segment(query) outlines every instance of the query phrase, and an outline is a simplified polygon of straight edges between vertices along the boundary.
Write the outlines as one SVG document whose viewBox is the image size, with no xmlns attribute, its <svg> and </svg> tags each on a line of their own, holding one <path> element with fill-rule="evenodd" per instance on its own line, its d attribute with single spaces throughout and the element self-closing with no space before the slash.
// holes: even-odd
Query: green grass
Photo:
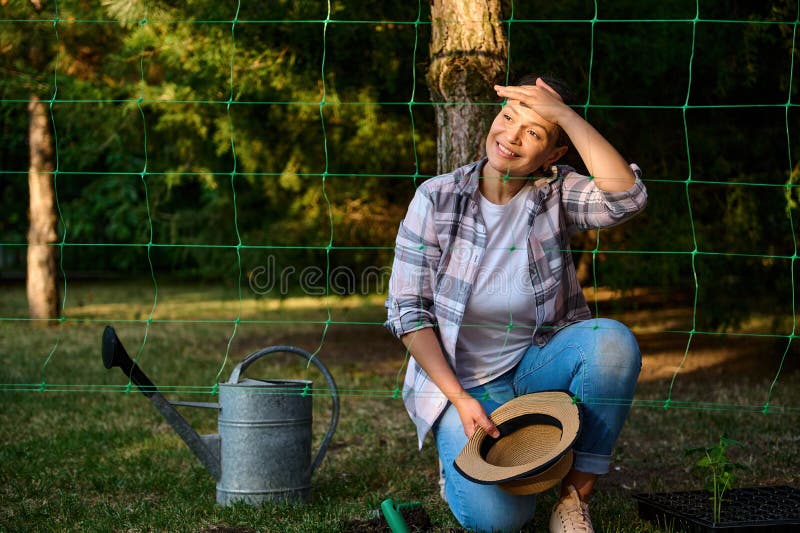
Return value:
<svg viewBox="0 0 800 533">
<path fill-rule="evenodd" d="M 349 520 L 366 520 L 383 499 L 422 502 L 437 531 L 457 531 L 458 525 L 438 495 L 435 453 L 431 441 L 418 453 L 414 431 L 400 400 L 391 398 L 404 360 L 404 350 L 381 326 L 383 310 L 381 297 L 332 298 L 327 301 L 291 298 L 282 301 L 246 299 L 240 306 L 236 291 L 198 285 L 160 285 L 159 302 L 144 345 L 145 320 L 151 313 L 153 293 L 148 283 L 71 284 L 66 307 L 67 322 L 57 327 L 42 327 L 28 321 L 0 320 L 0 429 L 0 531 L 221 531 L 227 528 L 275 532 L 346 531 Z M 293 344 L 318 353 L 343 390 L 341 420 L 328 454 L 313 478 L 312 501 L 299 505 L 234 506 L 226 509 L 215 504 L 215 482 L 142 394 L 135 392 L 99 392 L 103 388 L 123 388 L 127 381 L 118 369 L 105 370 L 100 359 L 100 340 L 104 324 L 113 323 L 126 346 L 157 385 L 177 388 L 184 393 L 169 397 L 198 401 L 216 401 L 207 391 L 218 379 L 226 380 L 234 364 L 250 352 L 266 345 Z M 797 432 L 800 379 L 796 370 L 782 373 L 771 404 L 786 407 L 784 414 L 763 415 L 736 411 L 634 407 L 619 440 L 612 472 L 599 481 L 591 512 L 598 532 L 654 532 L 660 530 L 638 519 L 631 493 L 693 489 L 703 487 L 683 449 L 710 445 L 723 433 L 747 445 L 732 458 L 749 467 L 740 474 L 740 486 L 797 484 L 800 462 Z M 674 392 L 676 400 L 762 405 L 775 373 L 757 360 L 747 371 L 717 363 L 706 369 L 679 375 Z M 291 356 L 259 361 L 247 372 L 260 377 L 313 379 L 316 387 L 324 387 L 322 376 Z M 3 286 L 0 317 L 17 318 L 25 315 L 24 290 L 16 286 Z M 664 399 L 670 380 L 666 376 L 641 381 L 636 399 Z M 314 399 L 314 436 L 317 443 L 325 432 L 331 399 L 322 393 Z M 215 412 L 185 408 L 181 410 L 200 432 L 216 432 Z M 556 493 L 543 494 L 531 531 L 544 531 Z M 9 390 L 9 384 L 40 384 L 71 391 L 23 392 Z M 643 345 L 646 366 L 666 356 L 655 343 Z M 352 323 L 325 325 L 329 305 L 333 321 Z M 237 314 L 253 323 L 232 324 Z M 774 360 L 776 353 L 764 354 L 764 360 Z M 188 395 L 193 386 L 207 387 Z"/>
</svg>

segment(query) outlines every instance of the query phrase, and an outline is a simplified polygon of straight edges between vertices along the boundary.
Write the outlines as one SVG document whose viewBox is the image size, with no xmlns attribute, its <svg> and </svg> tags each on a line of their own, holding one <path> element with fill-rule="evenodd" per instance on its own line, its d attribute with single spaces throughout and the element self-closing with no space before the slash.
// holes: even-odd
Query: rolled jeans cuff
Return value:
<svg viewBox="0 0 800 533">
<path fill-rule="evenodd" d="M 609 473 L 612 458 L 611 455 L 605 455 L 595 454 L 573 450 L 574 458 L 573 468 L 578 471 L 591 474 L 602 475 Z"/>
</svg>

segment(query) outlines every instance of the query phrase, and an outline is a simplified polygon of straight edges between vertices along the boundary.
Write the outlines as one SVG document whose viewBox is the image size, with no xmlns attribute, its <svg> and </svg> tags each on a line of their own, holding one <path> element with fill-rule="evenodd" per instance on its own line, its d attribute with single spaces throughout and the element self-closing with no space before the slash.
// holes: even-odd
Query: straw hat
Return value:
<svg viewBox="0 0 800 533">
<path fill-rule="evenodd" d="M 579 408 L 567 391 L 547 391 L 520 396 L 500 406 L 490 416 L 500 432 L 500 438 L 494 439 L 480 427 L 476 430 L 454 462 L 455 468 L 468 479 L 481 484 L 497 484 L 504 490 L 513 494 L 533 494 L 545 491 L 559 482 L 571 468 L 573 456 L 571 449 L 579 434 L 581 421 Z"/>
</svg>

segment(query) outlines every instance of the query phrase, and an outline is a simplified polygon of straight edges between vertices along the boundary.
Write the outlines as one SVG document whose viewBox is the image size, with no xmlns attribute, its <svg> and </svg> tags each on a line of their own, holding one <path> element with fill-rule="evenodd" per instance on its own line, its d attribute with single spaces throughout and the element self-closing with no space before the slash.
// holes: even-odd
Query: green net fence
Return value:
<svg viewBox="0 0 800 533">
<path fill-rule="evenodd" d="M 204 4 L 186 10 L 147 2 L 108 2 L 96 7 L 58 1 L 36 10 L 24 3 L 4 2 L 1 26 L 3 49 L 3 221 L 0 225 L 0 258 L 7 295 L 0 322 L 5 338 L 1 355 L 9 360 L 0 391 L 130 392 L 132 385 L 100 372 L 79 373 L 75 367 L 98 366 L 101 325 L 112 323 L 125 332 L 132 358 L 166 371 L 165 393 L 212 394 L 240 353 L 264 340 L 302 338 L 304 347 L 324 360 L 357 364 L 359 353 L 368 352 L 387 377 L 380 388 L 350 379 L 338 393 L 354 397 L 399 398 L 409 354 L 383 330 L 380 308 L 391 264 L 393 235 L 416 186 L 435 173 L 435 106 L 460 104 L 431 102 L 425 82 L 432 23 L 428 6 L 421 1 L 401 6 L 332 1 Z M 651 201 L 646 213 L 626 227 L 595 232 L 573 246 L 575 255 L 588 271 L 587 295 L 596 315 L 618 314 L 640 336 L 664 340 L 676 356 L 658 375 L 667 385 L 661 398 L 635 400 L 637 406 L 797 414 L 800 404 L 774 400 L 786 367 L 796 365 L 796 295 L 798 154 L 797 1 L 740 4 L 675 1 L 655 3 L 562 2 L 511 2 L 503 5 L 508 72 L 554 71 L 573 81 L 581 103 L 576 107 L 644 170 Z M 18 284 L 26 250 L 27 112 L 34 93 L 46 107 L 54 145 L 52 178 L 58 219 L 58 258 L 60 310 L 56 328 L 34 328 Z M 682 397 L 677 391 L 683 373 L 696 370 L 697 351 L 734 352 L 746 344 L 772 376 L 758 404 Z M 197 363 L 206 370 L 182 380 L 180 365 Z M 152 340 L 155 329 L 179 339 L 171 343 Z"/>
</svg>

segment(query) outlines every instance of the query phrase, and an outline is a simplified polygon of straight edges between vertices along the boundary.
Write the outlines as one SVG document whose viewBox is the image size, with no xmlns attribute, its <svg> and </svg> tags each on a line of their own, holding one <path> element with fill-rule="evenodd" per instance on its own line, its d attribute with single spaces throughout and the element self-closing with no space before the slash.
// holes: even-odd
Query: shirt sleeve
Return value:
<svg viewBox="0 0 800 533">
<path fill-rule="evenodd" d="M 567 218 L 571 225 L 577 230 L 581 230 L 605 228 L 617 225 L 631 218 L 644 209 L 647 202 L 647 192 L 641 177 L 643 171 L 635 164 L 630 164 L 635 176 L 635 182 L 628 190 L 619 192 L 610 192 L 601 190 L 591 178 L 579 174 L 573 170 L 564 177 L 562 188 L 562 201 Z"/>
<path fill-rule="evenodd" d="M 388 318 L 384 325 L 398 338 L 410 332 L 427 327 L 434 327 L 436 320 L 433 311 L 433 284 L 441 253 L 434 221 L 434 205 L 423 186 L 418 189 L 399 228 L 395 245 L 395 255 L 389 285 L 389 292 L 386 304 Z"/>
</svg>

